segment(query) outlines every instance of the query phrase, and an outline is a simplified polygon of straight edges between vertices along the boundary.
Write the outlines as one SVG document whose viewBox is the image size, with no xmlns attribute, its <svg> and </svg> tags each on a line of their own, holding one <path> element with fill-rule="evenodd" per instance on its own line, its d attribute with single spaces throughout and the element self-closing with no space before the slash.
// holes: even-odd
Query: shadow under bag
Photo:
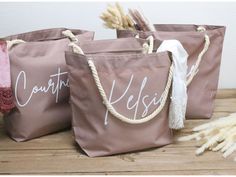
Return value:
<svg viewBox="0 0 236 177">
<path fill-rule="evenodd" d="M 30 32 L 7 37 L 10 63 L 12 87 L 14 98 L 15 108 L 5 115 L 4 118 L 5 127 L 10 137 L 17 141 L 24 141 L 59 131 L 66 128 L 69 128 L 71 124 L 71 109 L 69 103 L 69 86 L 64 52 L 68 47 L 69 43 L 74 40 L 93 40 L 93 32 L 81 30 L 68 30 L 64 28 L 57 28 L 55 29 L 49 29 Z M 66 36 L 61 33 L 65 32 L 70 33 L 70 41 Z"/>
<path fill-rule="evenodd" d="M 172 132 L 168 124 L 168 119 L 169 91 L 171 87 L 173 72 L 173 67 L 170 56 L 170 53 L 166 52 L 147 54 L 143 54 L 143 46 L 145 40 L 130 38 L 124 39 L 80 42 L 79 47 L 74 45 L 73 51 L 66 52 L 66 61 L 69 70 L 70 90 L 70 97 L 72 109 L 72 126 L 76 141 L 85 152 L 90 156 L 102 156 L 139 150 L 166 145 L 172 143 Z"/>
<path fill-rule="evenodd" d="M 187 111 L 186 116 L 188 119 L 201 118 L 211 118 L 213 113 L 215 96 L 216 96 L 218 85 L 220 67 L 223 44 L 225 32 L 225 26 L 202 25 L 198 26 L 199 25 L 165 24 L 159 24 L 155 25 L 156 31 L 152 32 L 133 31 L 127 30 L 117 30 L 117 38 L 134 37 L 138 37 L 146 39 L 147 37 L 152 36 L 156 39 L 161 41 L 165 40 L 174 39 L 179 40 L 189 54 L 188 61 L 188 82 L 188 96 Z"/>
</svg>

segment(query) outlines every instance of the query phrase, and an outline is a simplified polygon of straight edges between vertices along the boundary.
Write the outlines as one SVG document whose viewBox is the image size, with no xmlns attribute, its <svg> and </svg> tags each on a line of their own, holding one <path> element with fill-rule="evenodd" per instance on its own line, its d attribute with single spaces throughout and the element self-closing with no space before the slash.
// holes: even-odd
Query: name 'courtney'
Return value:
<svg viewBox="0 0 236 177">
<path fill-rule="evenodd" d="M 14 91 L 17 104 L 21 107 L 25 107 L 26 105 L 30 103 L 30 101 L 34 96 L 35 94 L 44 93 L 49 93 L 53 95 L 55 95 L 55 103 L 58 103 L 60 92 L 62 89 L 70 87 L 69 86 L 69 80 L 66 76 L 66 79 L 64 80 L 61 79 L 62 76 L 68 74 L 68 72 L 61 72 L 61 70 L 62 69 L 58 68 L 57 73 L 50 75 L 48 79 L 47 85 L 34 85 L 33 87 L 29 88 L 26 72 L 24 71 L 20 71 L 17 77 Z M 22 91 L 22 90 L 18 89 L 21 87 L 22 88 L 23 87 L 23 92 L 25 90 L 31 89 L 30 93 L 25 100 L 20 100 L 19 96 L 18 95 L 19 91 Z"/>
</svg>

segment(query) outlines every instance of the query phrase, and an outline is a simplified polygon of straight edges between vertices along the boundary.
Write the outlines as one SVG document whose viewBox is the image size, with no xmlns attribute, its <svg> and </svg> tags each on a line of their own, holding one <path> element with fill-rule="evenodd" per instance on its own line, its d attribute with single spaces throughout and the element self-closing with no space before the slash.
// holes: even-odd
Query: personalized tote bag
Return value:
<svg viewBox="0 0 236 177">
<path fill-rule="evenodd" d="M 130 38 L 125 39 L 107 40 L 103 40 L 79 43 L 79 46 L 74 43 L 72 45 L 73 51 L 66 51 L 66 62 L 68 66 L 70 85 L 70 101 L 72 108 L 72 124 L 75 140 L 86 153 L 90 156 L 102 156 L 139 150 L 154 147 L 158 147 L 172 143 L 172 132 L 169 126 L 168 114 L 169 108 L 169 91 L 171 88 L 173 73 L 173 66 L 170 53 L 164 52 L 148 54 L 143 52 L 145 51 L 144 44 L 145 40 Z"/>
<path fill-rule="evenodd" d="M 180 41 L 188 53 L 189 54 L 188 63 L 188 100 L 186 117 L 190 119 L 197 118 L 210 118 L 212 115 L 214 107 L 214 100 L 216 95 L 218 84 L 220 67 L 223 44 L 224 37 L 226 28 L 223 26 L 201 25 L 193 25 L 171 24 L 155 24 L 156 32 L 148 32 L 123 30 L 117 31 L 118 38 L 127 37 L 136 37 L 145 38 L 151 35 L 156 39 L 163 40 L 172 39 L 176 39 Z"/>
<path fill-rule="evenodd" d="M 7 37 L 6 38 L 8 45 L 8 50 L 10 62 L 11 78 L 11 83 L 14 99 L 15 108 L 5 115 L 4 118 L 5 127 L 10 137 L 17 141 L 24 141 L 61 130 L 70 127 L 71 121 L 71 111 L 69 103 L 69 86 L 64 51 L 68 48 L 68 44 L 72 41 L 93 40 L 93 32 L 90 32 L 82 30 L 69 30 L 62 28 L 57 28 L 55 29 L 49 29 L 30 32 Z"/>
</svg>

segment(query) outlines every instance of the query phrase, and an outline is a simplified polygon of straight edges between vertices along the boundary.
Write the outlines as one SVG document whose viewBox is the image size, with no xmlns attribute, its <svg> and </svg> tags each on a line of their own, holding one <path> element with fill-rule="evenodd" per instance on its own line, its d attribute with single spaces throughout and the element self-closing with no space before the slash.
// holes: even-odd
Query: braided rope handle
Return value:
<svg viewBox="0 0 236 177">
<path fill-rule="evenodd" d="M 12 48 L 13 46 L 19 44 L 24 43 L 26 42 L 20 39 L 15 39 L 13 40 L 7 40 L 6 43 L 7 41 L 7 46 L 8 50 Z"/>
<path fill-rule="evenodd" d="M 72 43 L 68 43 L 70 44 L 67 46 L 72 47 L 72 51 L 75 53 L 84 55 L 84 53 L 82 49 L 77 45 L 75 43 L 71 42 Z"/>
<path fill-rule="evenodd" d="M 205 43 L 204 46 L 202 50 L 199 54 L 197 60 L 191 73 L 187 79 L 187 86 L 191 83 L 196 74 L 197 74 L 199 66 L 202 60 L 203 55 L 207 52 L 210 44 L 210 39 L 208 35 L 206 33 L 204 36 Z M 199 27 L 198 27 L 197 31 L 201 32 L 205 32 L 207 30 L 203 27 L 201 26 Z"/>
<path fill-rule="evenodd" d="M 7 48 L 10 49 L 15 45 L 23 43 L 25 43 L 25 41 L 20 39 L 12 39 L 14 40 L 9 40 L 5 41 L 7 42 Z M 78 42 L 78 40 L 74 34 L 69 30 L 64 30 L 66 31 L 62 31 L 62 34 L 69 38 L 72 42 Z"/>
<path fill-rule="evenodd" d="M 68 38 L 73 42 L 78 42 L 78 40 L 76 36 L 69 30 L 64 30 L 66 31 L 62 31 L 62 34 Z"/>
<path fill-rule="evenodd" d="M 96 85 L 101 96 L 103 100 L 103 103 L 106 107 L 109 112 L 115 117 L 124 122 L 132 124 L 137 124 L 144 123 L 148 121 L 149 121 L 155 117 L 161 112 L 164 107 L 167 100 L 170 88 L 172 83 L 173 71 L 174 68 L 173 63 L 172 63 L 170 67 L 169 72 L 167 83 L 164 91 L 162 94 L 162 98 L 160 104 L 156 110 L 155 110 L 149 115 L 143 118 L 133 119 L 127 117 L 117 112 L 115 108 L 112 105 L 107 98 L 106 94 L 104 90 L 98 75 L 96 67 L 94 64 L 93 60 L 90 58 L 88 58 L 88 64 L 90 68 Z"/>
<path fill-rule="evenodd" d="M 147 43 L 146 41 L 143 45 L 143 51 L 141 51 L 145 54 L 149 54 L 153 52 L 154 44 L 154 40 L 153 36 L 150 36 L 145 39 L 149 42 Z M 134 37 L 137 38 L 139 38 L 139 36 Z"/>
</svg>

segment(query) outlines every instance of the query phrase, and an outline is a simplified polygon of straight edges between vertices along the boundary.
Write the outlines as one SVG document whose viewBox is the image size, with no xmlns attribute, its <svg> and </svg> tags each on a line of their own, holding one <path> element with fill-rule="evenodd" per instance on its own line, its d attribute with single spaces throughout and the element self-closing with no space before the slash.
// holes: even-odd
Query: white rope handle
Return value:
<svg viewBox="0 0 236 177">
<path fill-rule="evenodd" d="M 203 55 L 207 52 L 210 44 L 210 39 L 208 35 L 206 34 L 205 33 L 204 38 L 205 42 L 203 50 L 199 53 L 197 60 L 194 66 L 193 65 L 193 69 L 191 69 L 191 73 L 187 79 L 187 86 L 191 83 L 196 74 L 197 74 L 199 66 L 202 60 Z M 200 26 L 197 29 L 197 31 L 201 32 L 205 32 L 207 30 L 204 27 Z"/>
<path fill-rule="evenodd" d="M 75 43 L 71 42 L 69 45 L 69 47 L 72 47 L 73 52 L 79 54 L 83 54 L 84 56 L 84 53 L 82 49 L 77 45 Z"/>
<path fill-rule="evenodd" d="M 150 35 L 147 39 L 149 42 L 148 54 L 149 54 L 153 52 L 154 44 L 154 40 L 153 36 Z"/>
<path fill-rule="evenodd" d="M 103 103 L 106 107 L 109 112 L 115 117 L 119 119 L 124 122 L 132 124 L 137 124 L 144 123 L 152 119 L 158 115 L 162 110 L 167 100 L 170 88 L 172 83 L 173 71 L 173 64 L 171 64 L 169 72 L 169 74 L 166 86 L 164 91 L 162 94 L 162 98 L 160 104 L 156 110 L 154 111 L 149 115 L 143 118 L 132 119 L 125 116 L 117 112 L 115 108 L 112 105 L 107 98 L 106 94 L 104 90 L 98 75 L 96 67 L 94 64 L 94 63 L 90 57 L 88 60 L 88 64 L 90 68 L 96 85 L 101 96 L 103 100 Z"/>
<path fill-rule="evenodd" d="M 69 38 L 72 42 L 78 42 L 78 40 L 76 36 L 69 30 L 64 30 L 66 31 L 62 31 L 62 34 Z"/>
<path fill-rule="evenodd" d="M 150 36 L 145 39 L 148 40 L 148 43 L 144 43 L 143 46 L 143 53 L 148 53 L 149 54 L 153 52 L 154 44 L 154 40 L 153 36 L 150 35 Z M 138 38 L 140 37 L 136 37 L 134 38 Z"/>
<path fill-rule="evenodd" d="M 12 48 L 13 46 L 19 44 L 24 43 L 26 42 L 20 39 L 15 39 L 13 40 L 7 40 L 6 43 L 7 41 L 7 46 L 8 50 Z"/>
<path fill-rule="evenodd" d="M 9 40 L 5 41 L 7 42 L 7 48 L 10 49 L 15 45 L 23 43 L 25 43 L 25 41 L 20 39 L 12 39 L 14 40 Z M 78 40 L 74 34 L 69 30 L 66 30 L 62 32 L 62 34 L 69 38 L 72 42 L 78 42 Z"/>
</svg>

